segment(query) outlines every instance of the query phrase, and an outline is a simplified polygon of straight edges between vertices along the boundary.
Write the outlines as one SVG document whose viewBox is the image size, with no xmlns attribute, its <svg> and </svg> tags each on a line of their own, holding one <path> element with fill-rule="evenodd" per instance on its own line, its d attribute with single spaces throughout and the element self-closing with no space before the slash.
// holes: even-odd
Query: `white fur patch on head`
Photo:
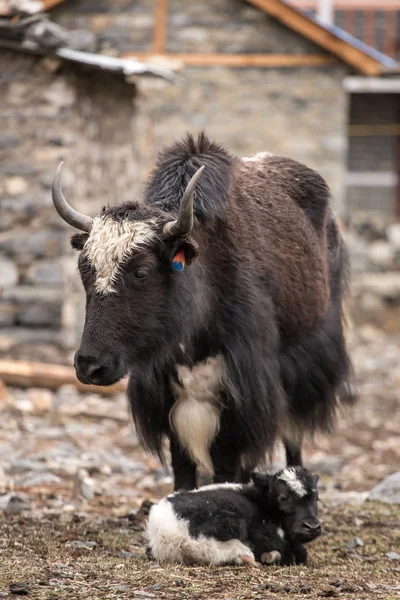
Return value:
<svg viewBox="0 0 400 600">
<path fill-rule="evenodd" d="M 295 468 L 289 467 L 284 469 L 278 478 L 286 483 L 291 490 L 300 497 L 306 496 L 307 492 L 303 484 L 299 479 Z"/>
<path fill-rule="evenodd" d="M 84 247 L 83 252 L 96 270 L 97 274 L 95 285 L 97 293 L 108 294 L 116 292 L 114 285 L 122 265 L 135 249 L 148 245 L 155 237 L 155 232 L 152 228 L 153 222 L 145 222 L 125 220 L 117 221 L 110 216 L 99 216 L 94 218 L 92 228 Z"/>
</svg>

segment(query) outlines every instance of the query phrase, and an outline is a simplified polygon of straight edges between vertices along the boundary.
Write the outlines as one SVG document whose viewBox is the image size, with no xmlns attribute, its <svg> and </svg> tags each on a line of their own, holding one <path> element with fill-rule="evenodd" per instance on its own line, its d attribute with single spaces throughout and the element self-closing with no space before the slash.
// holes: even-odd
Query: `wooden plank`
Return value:
<svg viewBox="0 0 400 600">
<path fill-rule="evenodd" d="M 248 2 L 272 16 L 293 30 L 309 39 L 366 75 L 378 75 L 383 68 L 380 63 L 357 48 L 338 38 L 333 34 L 290 6 L 278 0 L 248 0 Z"/>
<path fill-rule="evenodd" d="M 334 58 L 330 56 L 320 55 L 298 55 L 264 54 L 223 54 L 219 53 L 191 54 L 176 54 L 168 53 L 164 54 L 160 57 L 149 53 L 124 53 L 121 58 L 136 58 L 139 60 L 147 61 L 156 60 L 160 58 L 174 62 L 180 62 L 187 66 L 206 67 L 213 66 L 240 67 L 288 67 L 317 66 L 331 64 L 335 62 Z"/>
<path fill-rule="evenodd" d="M 160 54 L 164 53 L 166 40 L 167 23 L 168 15 L 168 0 L 155 0 L 156 4 L 154 14 L 153 50 L 155 54 Z"/>
<path fill-rule="evenodd" d="M 400 136 L 400 123 L 396 124 L 357 124 L 349 125 L 348 131 L 350 136 L 358 136 L 367 137 L 372 136 Z"/>
<path fill-rule="evenodd" d="M 126 391 L 126 382 L 122 381 L 114 385 L 106 387 L 82 384 L 77 378 L 75 374 L 75 370 L 71 367 L 59 365 L 22 361 L 0 360 L 0 379 L 7 385 L 26 388 L 27 387 L 41 387 L 54 390 L 66 384 L 75 386 L 80 391 L 88 393 L 96 393 L 104 395 L 111 395 Z"/>
<path fill-rule="evenodd" d="M 64 0 L 42 0 L 43 5 L 45 10 L 48 10 L 66 1 Z"/>
</svg>

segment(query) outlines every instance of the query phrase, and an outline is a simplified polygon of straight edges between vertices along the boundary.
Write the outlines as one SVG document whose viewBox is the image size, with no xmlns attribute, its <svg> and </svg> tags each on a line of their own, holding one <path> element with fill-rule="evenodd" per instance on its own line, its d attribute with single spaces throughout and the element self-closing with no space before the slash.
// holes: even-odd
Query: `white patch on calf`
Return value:
<svg viewBox="0 0 400 600">
<path fill-rule="evenodd" d="M 175 398 L 175 402 L 170 412 L 170 423 L 177 435 L 181 444 L 186 450 L 199 468 L 209 475 L 214 473 L 209 450 L 212 442 L 218 433 L 219 429 L 221 408 L 219 404 L 219 396 L 221 391 L 224 368 L 224 361 L 222 356 L 216 356 L 196 364 L 192 368 L 182 365 L 177 365 L 177 374 L 180 385 L 173 381 L 171 383 Z"/>
<path fill-rule="evenodd" d="M 292 467 L 287 467 L 289 468 L 284 469 L 280 475 L 279 474 L 279 479 L 285 482 L 291 490 L 295 493 L 300 497 L 306 496 L 307 492 L 303 484 L 298 478 L 297 474 L 296 469 Z"/>
<path fill-rule="evenodd" d="M 249 548 L 237 539 L 221 542 L 214 538 L 201 535 L 195 539 L 189 535 L 189 524 L 187 520 L 179 517 L 174 510 L 173 506 L 166 498 L 151 508 L 147 526 L 147 537 L 152 554 L 157 561 L 178 562 L 186 564 L 194 564 L 217 565 L 233 563 L 241 564 L 243 557 L 249 557 L 254 560 L 254 555 Z"/>
<path fill-rule="evenodd" d="M 280 527 L 277 528 L 277 533 L 280 538 L 283 539 L 285 538 L 285 534 L 283 529 Z"/>
<path fill-rule="evenodd" d="M 224 489 L 237 491 L 243 489 L 243 484 L 237 483 L 214 483 L 216 484 L 211 484 L 205 485 L 201 487 L 190 491 L 192 493 L 197 493 L 202 491 L 215 490 Z"/>
<path fill-rule="evenodd" d="M 98 216 L 93 219 L 93 225 L 83 251 L 97 272 L 95 285 L 97 292 L 104 294 L 115 293 L 114 284 L 120 271 L 121 266 L 135 249 L 148 245 L 155 237 L 155 233 L 151 226 L 153 222 L 144 222 L 127 220 L 117 221 L 109 216 Z"/>
</svg>

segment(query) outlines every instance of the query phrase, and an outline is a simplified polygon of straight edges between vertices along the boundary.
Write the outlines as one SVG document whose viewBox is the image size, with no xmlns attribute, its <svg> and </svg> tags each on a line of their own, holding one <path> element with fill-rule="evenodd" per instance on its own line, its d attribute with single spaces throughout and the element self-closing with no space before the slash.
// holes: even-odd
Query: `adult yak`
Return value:
<svg viewBox="0 0 400 600">
<path fill-rule="evenodd" d="M 56 172 L 52 199 L 63 220 L 84 232 L 72 236 L 72 246 L 80 251 L 79 269 L 87 297 L 85 325 L 81 345 L 75 356 L 76 373 L 82 383 L 109 385 L 130 373 L 128 393 L 132 414 L 144 447 L 163 458 L 164 438 L 169 438 L 176 489 L 194 489 L 197 470 L 213 476 L 215 482 L 248 481 L 249 473 L 281 437 L 285 443 L 288 465 L 301 464 L 301 443 L 304 435 L 331 428 L 340 399 L 340 392 L 349 375 L 349 362 L 344 339 L 342 306 L 346 285 L 346 252 L 331 209 L 329 189 L 319 174 L 299 163 L 265 153 L 245 160 L 234 156 L 202 134 L 196 140 L 190 136 L 162 152 L 148 182 L 143 203 L 133 202 L 106 209 L 93 219 L 77 212 L 68 205 L 61 190 L 61 164 Z"/>
</svg>

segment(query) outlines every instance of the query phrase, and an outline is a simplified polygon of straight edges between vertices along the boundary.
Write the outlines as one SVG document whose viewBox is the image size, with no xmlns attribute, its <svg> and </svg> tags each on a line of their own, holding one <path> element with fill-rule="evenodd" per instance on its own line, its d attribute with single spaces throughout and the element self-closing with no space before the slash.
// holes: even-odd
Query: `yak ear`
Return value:
<svg viewBox="0 0 400 600">
<path fill-rule="evenodd" d="M 72 235 L 70 242 L 73 249 L 80 251 L 82 250 L 89 236 L 85 233 L 79 233 Z"/>
<path fill-rule="evenodd" d="M 250 475 L 250 477 L 255 486 L 264 490 L 265 490 L 269 487 L 269 483 L 270 479 L 268 475 L 260 474 L 262 473 L 252 472 Z"/>
<path fill-rule="evenodd" d="M 170 270 L 177 271 L 183 271 L 185 267 L 190 265 L 194 261 L 198 254 L 198 245 L 191 237 L 185 237 L 165 242 L 162 258 L 163 261 Z"/>
</svg>

